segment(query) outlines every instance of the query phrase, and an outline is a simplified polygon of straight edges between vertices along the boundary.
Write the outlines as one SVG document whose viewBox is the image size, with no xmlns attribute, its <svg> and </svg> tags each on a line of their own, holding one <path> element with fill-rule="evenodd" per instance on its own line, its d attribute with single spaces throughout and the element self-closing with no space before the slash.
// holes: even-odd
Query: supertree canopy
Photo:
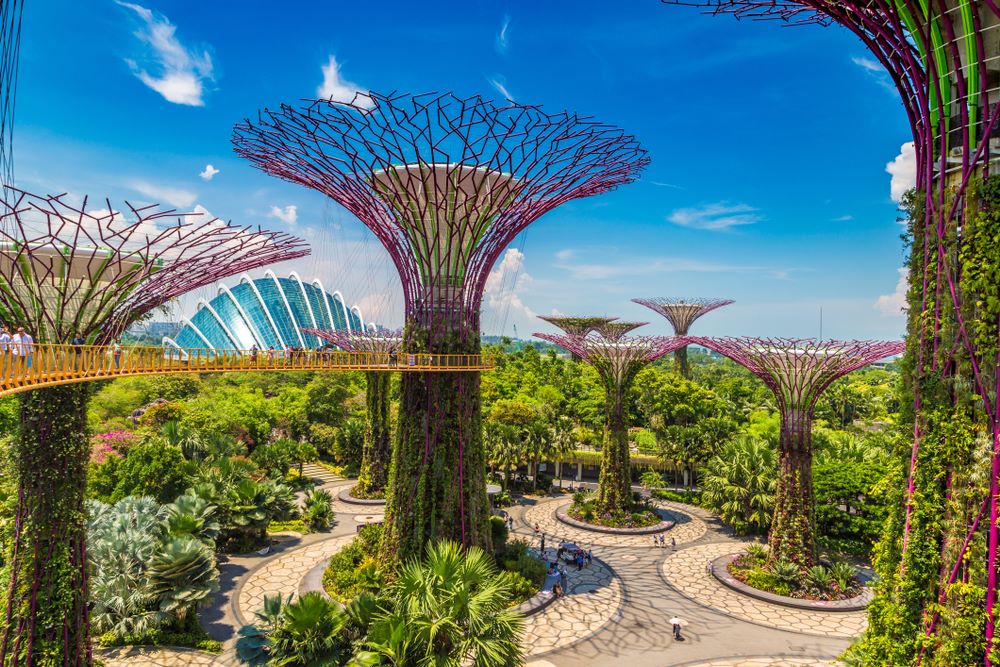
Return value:
<svg viewBox="0 0 1000 667">
<path fill-rule="evenodd" d="M 344 104 L 320 99 L 297 108 L 285 105 L 235 127 L 235 151 L 267 173 L 319 190 L 357 216 L 385 246 L 399 271 L 405 299 L 405 351 L 436 354 L 479 352 L 480 307 L 485 283 L 493 264 L 512 239 L 538 217 L 566 201 L 602 193 L 634 180 L 649 159 L 634 139 L 616 128 L 568 113 L 547 114 L 537 107 L 495 103 L 478 97 L 460 98 L 451 94 L 389 95 L 370 93 Z M 490 543 L 481 431 L 478 372 L 437 376 L 415 373 L 402 378 L 398 443 L 393 455 L 382 554 L 386 560 L 418 554 L 427 540 L 451 537 L 466 545 Z"/>
<path fill-rule="evenodd" d="M 813 412 L 819 397 L 835 380 L 874 361 L 904 352 L 905 346 L 902 342 L 863 341 L 828 341 L 732 337 L 720 338 L 692 337 L 688 340 L 723 354 L 744 366 L 760 379 L 774 393 L 781 418 L 779 445 L 779 474 L 777 494 L 769 538 L 770 558 L 774 561 L 787 561 L 810 567 L 815 560 L 814 509 L 812 486 L 812 426 Z"/>
<path fill-rule="evenodd" d="M 384 497 L 392 451 L 391 442 L 391 425 L 389 413 L 391 374 L 387 371 L 366 371 L 366 426 L 358 482 L 353 491 L 353 495 L 364 498 Z M 348 351 L 365 352 L 376 356 L 388 367 L 395 365 L 403 339 L 403 331 L 370 331 L 326 330 L 304 329 L 303 331 Z"/>
<path fill-rule="evenodd" d="M 942 0 L 930 3 L 884 0 L 663 0 L 671 4 L 694 4 L 714 13 L 799 23 L 839 24 L 853 32 L 883 66 L 899 94 L 912 131 L 916 166 L 916 189 L 902 200 L 909 219 L 908 353 L 904 363 L 906 387 L 914 399 L 912 447 L 904 496 L 899 499 L 899 534 L 885 536 L 886 549 L 898 540 L 903 548 L 881 562 L 876 604 L 871 605 L 869 629 L 857 656 L 867 664 L 906 664 L 939 654 L 972 662 L 975 653 L 990 667 L 1000 662 L 991 652 L 995 635 L 1000 507 L 1000 406 L 997 393 L 1000 346 L 1000 180 L 996 165 L 1000 150 L 1000 9 L 996 0 Z M 978 460 L 966 449 L 961 457 L 940 449 L 955 440 L 954 424 L 961 424 L 965 443 L 989 440 L 992 457 L 988 488 L 954 488 L 954 481 L 972 478 Z M 986 627 L 980 643 L 953 631 L 957 627 Z M 967 552 L 986 541 L 986 559 L 968 559 Z M 946 628 L 936 631 L 941 618 Z M 959 574 L 964 587 L 955 586 Z"/>
<path fill-rule="evenodd" d="M 598 503 L 602 512 L 618 513 L 627 512 L 632 503 L 630 484 L 630 458 L 626 401 L 627 394 L 636 376 L 646 365 L 686 343 L 685 339 L 673 337 L 640 336 L 628 337 L 621 335 L 614 339 L 597 336 L 582 336 L 536 333 L 536 337 L 556 344 L 575 354 L 595 368 L 605 388 L 606 404 L 605 438 L 603 447 L 599 480 Z"/>
<path fill-rule="evenodd" d="M 700 317 L 716 309 L 733 303 L 732 300 L 709 298 L 693 298 L 658 297 L 646 299 L 632 299 L 633 302 L 647 307 L 665 317 L 672 325 L 675 335 L 680 336 L 688 335 L 691 325 Z M 676 366 L 679 373 L 686 378 L 690 378 L 690 371 L 686 347 L 682 347 L 674 352 Z"/>
<path fill-rule="evenodd" d="M 114 208 L 106 201 L 101 209 L 67 203 L 64 197 L 41 197 L 9 188 L 0 222 L 0 321 L 23 328 L 40 343 L 67 343 L 77 333 L 90 342 L 108 342 L 136 320 L 180 294 L 232 274 L 307 254 L 307 245 L 293 237 L 225 224 L 204 214 L 185 216 L 151 206 Z M 87 431 L 87 382 L 35 390 L 21 395 L 20 430 L 11 452 L 18 486 L 14 520 L 4 557 L 7 597 L 0 649 L 1 665 L 91 664 L 87 605 L 84 490 L 90 449 Z"/>
<path fill-rule="evenodd" d="M 608 323 L 618 318 L 611 318 L 599 316 L 539 316 L 539 318 L 555 326 L 567 334 L 571 335 L 584 336 L 593 331 L 596 326 Z M 571 353 L 574 361 L 580 361 L 580 358 L 575 353 Z"/>
<path fill-rule="evenodd" d="M 631 322 L 612 321 L 595 325 L 592 330 L 600 338 L 610 341 L 617 341 L 623 338 L 627 334 L 632 331 L 648 324 L 647 322 Z"/>
</svg>

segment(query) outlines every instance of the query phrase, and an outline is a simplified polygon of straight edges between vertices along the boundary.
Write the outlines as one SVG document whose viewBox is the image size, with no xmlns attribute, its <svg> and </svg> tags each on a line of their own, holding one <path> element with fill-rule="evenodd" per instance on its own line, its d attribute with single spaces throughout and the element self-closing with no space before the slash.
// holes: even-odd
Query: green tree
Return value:
<svg viewBox="0 0 1000 667">
<path fill-rule="evenodd" d="M 719 454 L 708 462 L 702 480 L 702 503 L 719 514 L 720 518 L 739 532 L 765 533 L 770 521 L 777 487 L 777 468 L 775 444 L 751 436 L 741 435 L 730 441 Z"/>
</svg>

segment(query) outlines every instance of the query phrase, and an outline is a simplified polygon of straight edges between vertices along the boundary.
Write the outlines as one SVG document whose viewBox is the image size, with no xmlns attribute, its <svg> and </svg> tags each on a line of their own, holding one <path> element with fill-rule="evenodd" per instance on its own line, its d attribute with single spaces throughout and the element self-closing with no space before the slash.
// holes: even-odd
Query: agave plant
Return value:
<svg viewBox="0 0 1000 667">
<path fill-rule="evenodd" d="M 204 544 L 193 537 L 172 538 L 164 544 L 150 562 L 146 571 L 151 591 L 157 598 L 160 610 L 172 614 L 182 623 L 190 611 L 208 599 L 218 588 L 218 572 L 213 552 Z"/>
<path fill-rule="evenodd" d="M 797 584 L 801 575 L 799 567 L 794 563 L 783 561 L 776 561 L 769 566 L 770 571 L 778 581 L 789 586 L 794 588 Z"/>
<path fill-rule="evenodd" d="M 833 564 L 829 570 L 831 576 L 837 583 L 841 591 L 846 591 L 852 588 L 857 578 L 857 571 L 853 566 L 848 563 L 841 561 Z"/>
<path fill-rule="evenodd" d="M 761 563 L 766 560 L 768 553 L 768 549 L 763 544 L 752 542 L 746 546 L 745 553 L 749 558 L 756 562 Z"/>
<path fill-rule="evenodd" d="M 824 565 L 816 565 L 809 568 L 805 573 L 804 580 L 807 586 L 822 593 L 828 592 L 832 587 L 834 579 L 829 570 Z"/>
</svg>

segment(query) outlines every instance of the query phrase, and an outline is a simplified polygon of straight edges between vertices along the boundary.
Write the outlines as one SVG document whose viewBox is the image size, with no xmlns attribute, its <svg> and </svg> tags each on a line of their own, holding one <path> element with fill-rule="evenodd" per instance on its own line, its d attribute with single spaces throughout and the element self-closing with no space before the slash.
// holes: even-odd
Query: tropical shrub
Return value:
<svg viewBox="0 0 1000 667">
<path fill-rule="evenodd" d="M 777 472 L 775 447 L 764 440 L 742 434 L 730 440 L 719 455 L 709 460 L 702 475 L 702 505 L 718 513 L 721 519 L 739 532 L 764 533 L 769 525 L 777 486 Z"/>
<path fill-rule="evenodd" d="M 91 467 L 88 474 L 88 493 L 92 497 L 107 503 L 115 503 L 128 496 L 149 496 L 162 503 L 171 501 L 183 492 L 188 474 L 191 470 L 180 450 L 155 439 L 132 446 L 124 457 L 109 456 L 103 463 Z"/>
<path fill-rule="evenodd" d="M 330 527 L 333 521 L 332 496 L 327 490 L 314 490 L 306 496 L 304 509 L 302 513 L 303 521 L 313 530 L 323 530 Z"/>
</svg>

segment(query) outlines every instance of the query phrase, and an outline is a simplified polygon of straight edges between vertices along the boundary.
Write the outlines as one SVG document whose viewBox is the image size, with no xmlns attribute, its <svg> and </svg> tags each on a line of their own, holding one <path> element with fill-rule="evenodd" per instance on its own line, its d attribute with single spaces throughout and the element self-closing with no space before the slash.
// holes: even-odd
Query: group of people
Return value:
<svg viewBox="0 0 1000 667">
<path fill-rule="evenodd" d="M 2 364 L 3 378 L 32 367 L 32 362 L 34 350 L 34 341 L 31 335 L 27 333 L 24 327 L 17 327 L 15 333 L 11 334 L 10 328 L 5 325 L 0 328 L 0 355 L 2 355 Z"/>
<path fill-rule="evenodd" d="M 667 544 L 664 533 L 652 535 L 653 547 L 666 548 Z M 676 539 L 672 536 L 670 539 L 670 548 L 674 550 L 676 549 Z"/>
</svg>

